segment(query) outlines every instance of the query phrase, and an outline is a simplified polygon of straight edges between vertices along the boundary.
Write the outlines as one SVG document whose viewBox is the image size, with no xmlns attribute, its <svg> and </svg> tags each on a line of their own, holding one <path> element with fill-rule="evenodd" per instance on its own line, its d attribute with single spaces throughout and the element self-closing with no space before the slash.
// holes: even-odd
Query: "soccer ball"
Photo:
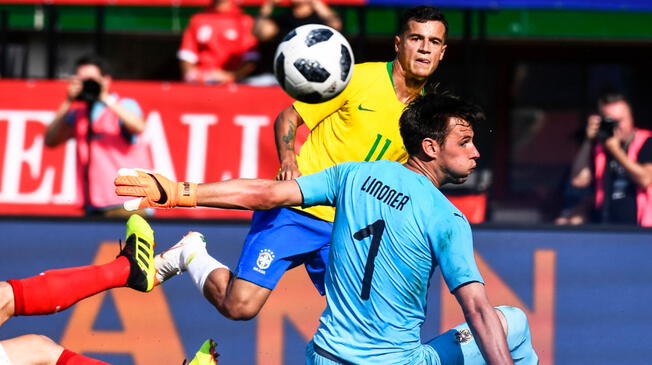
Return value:
<svg viewBox="0 0 652 365">
<path fill-rule="evenodd" d="M 325 25 L 307 24 L 296 28 L 288 33 L 278 47 L 274 57 L 274 73 L 280 85 L 289 95 L 298 100 L 309 103 L 319 103 L 330 99 L 338 95 L 350 81 L 354 62 L 353 53 L 347 40 L 336 30 Z"/>
</svg>

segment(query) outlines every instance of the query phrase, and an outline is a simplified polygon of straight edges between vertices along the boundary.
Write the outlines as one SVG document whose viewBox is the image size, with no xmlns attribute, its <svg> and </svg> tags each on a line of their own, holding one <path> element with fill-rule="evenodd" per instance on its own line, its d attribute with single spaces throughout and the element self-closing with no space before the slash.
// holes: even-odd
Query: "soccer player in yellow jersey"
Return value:
<svg viewBox="0 0 652 365">
<path fill-rule="evenodd" d="M 447 21 L 438 9 L 428 6 L 420 6 L 408 10 L 401 20 L 399 32 L 394 38 L 396 57 L 392 62 L 375 62 L 355 65 L 351 82 L 340 95 L 329 101 L 319 104 L 308 104 L 297 102 L 280 112 L 275 123 L 276 143 L 281 166 L 277 179 L 288 180 L 319 171 L 345 161 L 371 161 L 386 159 L 403 162 L 407 159 L 407 153 L 399 133 L 398 120 L 406 104 L 422 93 L 430 75 L 435 71 L 446 50 Z M 204 250 L 202 240 L 189 234 L 169 251 L 157 257 L 158 280 L 162 281 L 181 271 L 188 270 L 201 292 L 208 293 L 203 284 L 224 281 L 226 289 L 207 297 L 223 315 L 232 319 L 249 319 L 257 314 L 286 270 L 304 264 L 318 291 L 324 295 L 324 274 L 330 246 L 330 236 L 335 213 L 333 207 L 315 207 L 305 209 L 297 207 L 254 212 L 250 231 L 246 239 L 238 265 L 232 275 L 216 277 L 224 265 L 206 255 L 200 255 L 202 260 L 193 259 L 193 250 Z M 296 128 L 305 123 L 311 130 L 297 157 L 294 148 Z"/>
</svg>

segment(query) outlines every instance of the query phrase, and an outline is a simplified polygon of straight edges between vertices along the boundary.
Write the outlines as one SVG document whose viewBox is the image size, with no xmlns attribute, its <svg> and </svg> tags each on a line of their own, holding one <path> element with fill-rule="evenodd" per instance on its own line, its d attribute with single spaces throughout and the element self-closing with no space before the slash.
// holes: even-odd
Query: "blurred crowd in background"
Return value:
<svg viewBox="0 0 652 365">
<path fill-rule="evenodd" d="M 442 8 L 450 23 L 447 57 L 433 77 L 440 89 L 449 90 L 480 103 L 485 108 L 489 121 L 476 132 L 481 155 L 477 172 L 463 185 L 447 188 L 447 195 L 460 197 L 480 197 L 483 209 L 482 222 L 509 223 L 553 223 L 563 225 L 598 223 L 652 226 L 652 140 L 648 131 L 652 126 L 652 111 L 647 100 L 652 75 L 646 61 L 652 54 L 651 12 L 514 9 L 485 10 Z M 273 72 L 273 53 L 280 41 L 293 27 L 313 23 L 325 24 L 343 32 L 353 46 L 357 61 L 389 61 L 394 57 L 393 36 L 403 6 L 368 8 L 341 4 L 331 5 L 321 0 L 263 0 L 260 6 L 240 6 L 235 0 L 213 0 L 208 8 L 176 7 L 110 9 L 98 7 L 93 14 L 92 7 L 64 8 L 2 6 L 5 52 L 2 65 L 3 78 L 72 78 L 64 101 L 48 131 L 46 144 L 54 146 L 69 137 L 91 144 L 87 131 L 70 127 L 72 118 L 105 120 L 108 129 L 137 140 L 145 125 L 137 102 L 109 92 L 110 78 L 121 79 L 179 81 L 200 85 L 240 83 L 265 87 L 277 84 Z M 100 88 L 98 92 L 106 108 L 99 110 L 70 110 L 70 103 L 80 96 L 83 66 L 90 64 Z M 40 32 L 8 24 L 7 12 L 20 11 L 46 18 L 40 29 L 56 20 L 59 28 L 52 32 Z M 131 121 L 126 130 L 110 127 L 115 118 Z M 102 55 L 103 61 L 80 61 L 80 57 L 90 53 Z M 81 19 L 95 19 L 96 25 L 76 28 Z M 116 202 L 93 202 L 96 208 L 116 207 Z M 121 25 L 111 25 L 118 17 L 126 21 Z M 85 171 L 89 179 L 102 173 Z M 129 158 L 146 166 L 152 162 Z M 124 27 L 139 18 L 140 25 Z M 107 160 L 116 161 L 106 149 Z M 161 26 L 151 25 L 158 16 Z M 78 158 L 90 158 L 79 150 Z M 70 16 L 77 11 L 77 24 Z M 96 26 L 101 18 L 104 27 Z"/>
</svg>

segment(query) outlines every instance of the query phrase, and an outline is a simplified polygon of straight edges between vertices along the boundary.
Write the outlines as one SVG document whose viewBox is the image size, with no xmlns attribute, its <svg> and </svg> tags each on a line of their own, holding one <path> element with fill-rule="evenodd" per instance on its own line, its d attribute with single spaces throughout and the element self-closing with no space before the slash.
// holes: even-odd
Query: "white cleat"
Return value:
<svg viewBox="0 0 652 365">
<path fill-rule="evenodd" d="M 156 271 L 156 285 L 158 285 L 174 276 L 178 275 L 187 270 L 187 265 L 193 260 L 197 253 L 206 252 L 206 240 L 203 234 L 191 231 L 184 236 L 180 241 L 166 251 L 162 252 L 154 257 L 154 264 Z"/>
</svg>

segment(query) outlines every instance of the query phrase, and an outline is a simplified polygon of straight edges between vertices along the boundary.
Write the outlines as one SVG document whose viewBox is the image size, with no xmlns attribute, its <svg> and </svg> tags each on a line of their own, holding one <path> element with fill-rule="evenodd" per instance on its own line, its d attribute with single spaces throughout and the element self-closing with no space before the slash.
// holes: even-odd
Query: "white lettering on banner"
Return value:
<svg viewBox="0 0 652 365">
<path fill-rule="evenodd" d="M 54 176 L 54 167 L 49 167 L 44 171 L 40 186 L 33 193 L 20 193 L 20 179 L 23 162 L 27 164 L 29 168 L 30 176 L 34 179 L 38 178 L 41 168 L 44 136 L 36 136 L 32 145 L 26 149 L 24 147 L 26 126 L 29 120 L 47 125 L 54 117 L 55 113 L 50 111 L 29 111 L 5 110 L 0 112 L 0 121 L 8 121 L 8 128 L 0 191 L 0 202 L 15 203 L 48 203 L 52 195 Z"/>
<path fill-rule="evenodd" d="M 181 123 L 189 125 L 189 135 L 187 159 L 186 174 L 185 181 L 189 181 L 199 183 L 204 182 L 207 150 L 208 126 L 217 124 L 218 120 L 217 116 L 213 114 L 183 114 L 181 117 Z"/>
<path fill-rule="evenodd" d="M 258 160 L 259 142 L 260 128 L 269 124 L 269 117 L 257 115 L 237 115 L 234 120 L 235 124 L 243 127 L 241 151 L 241 156 L 239 178 L 256 178 L 258 175 Z"/>
<path fill-rule="evenodd" d="M 144 141 L 148 144 L 151 153 L 154 170 L 155 171 L 175 181 L 177 180 L 171 157 L 166 135 L 164 130 L 161 116 L 159 112 L 155 110 L 148 114 L 146 121 L 146 128 L 143 134 Z M 131 166 L 131 168 L 137 167 L 139 166 Z M 126 168 L 130 166 L 122 166 Z"/>
<path fill-rule="evenodd" d="M 73 204 L 76 199 L 77 188 L 76 169 L 76 140 L 71 138 L 66 142 L 62 178 L 62 189 L 60 193 L 53 196 L 51 201 L 55 204 Z"/>
</svg>

